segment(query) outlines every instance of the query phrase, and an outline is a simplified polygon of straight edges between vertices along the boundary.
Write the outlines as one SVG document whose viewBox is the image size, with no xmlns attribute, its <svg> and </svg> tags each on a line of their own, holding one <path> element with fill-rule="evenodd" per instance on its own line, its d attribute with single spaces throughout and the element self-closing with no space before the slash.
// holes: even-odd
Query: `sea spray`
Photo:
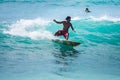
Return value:
<svg viewBox="0 0 120 80">
<path fill-rule="evenodd" d="M 32 39 L 53 39 L 54 37 L 51 32 L 46 30 L 45 28 L 49 23 L 50 21 L 39 19 L 41 18 L 37 18 L 37 19 L 30 20 L 22 19 L 18 21 L 15 22 L 17 23 L 14 23 L 8 26 L 10 28 L 8 30 L 4 30 L 4 33 L 16 36 L 28 37 Z"/>
</svg>

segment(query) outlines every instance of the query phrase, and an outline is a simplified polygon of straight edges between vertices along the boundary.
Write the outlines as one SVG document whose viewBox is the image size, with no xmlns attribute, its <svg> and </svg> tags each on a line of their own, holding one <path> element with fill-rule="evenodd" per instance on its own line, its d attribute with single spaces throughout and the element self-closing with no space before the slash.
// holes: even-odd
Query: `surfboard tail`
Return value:
<svg viewBox="0 0 120 80">
<path fill-rule="evenodd" d="M 55 39 L 56 40 L 52 40 L 52 41 L 62 44 L 70 46 L 77 46 L 81 44 L 80 42 L 71 41 L 67 40 L 63 40 Z"/>
</svg>

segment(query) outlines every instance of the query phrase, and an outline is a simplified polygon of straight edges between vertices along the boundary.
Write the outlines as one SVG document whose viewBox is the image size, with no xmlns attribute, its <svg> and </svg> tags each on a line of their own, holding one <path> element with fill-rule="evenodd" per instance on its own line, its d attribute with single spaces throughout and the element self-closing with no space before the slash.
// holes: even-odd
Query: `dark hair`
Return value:
<svg viewBox="0 0 120 80">
<path fill-rule="evenodd" d="M 67 16 L 66 19 L 67 20 L 71 18 L 70 16 Z"/>
</svg>

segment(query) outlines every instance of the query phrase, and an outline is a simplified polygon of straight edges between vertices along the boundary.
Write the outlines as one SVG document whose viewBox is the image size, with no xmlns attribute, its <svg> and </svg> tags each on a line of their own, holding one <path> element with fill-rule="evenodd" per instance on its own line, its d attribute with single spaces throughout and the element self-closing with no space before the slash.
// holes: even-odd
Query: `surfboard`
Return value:
<svg viewBox="0 0 120 80">
<path fill-rule="evenodd" d="M 58 43 L 70 46 L 77 46 L 81 44 L 82 43 L 78 42 L 66 40 L 54 39 L 55 40 L 51 40 L 53 41 L 57 43 Z"/>
</svg>

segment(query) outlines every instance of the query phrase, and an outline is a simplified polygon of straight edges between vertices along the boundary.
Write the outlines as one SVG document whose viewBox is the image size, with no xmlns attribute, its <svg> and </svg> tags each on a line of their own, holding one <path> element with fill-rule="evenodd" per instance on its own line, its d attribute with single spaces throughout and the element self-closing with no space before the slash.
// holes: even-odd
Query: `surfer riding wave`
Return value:
<svg viewBox="0 0 120 80">
<path fill-rule="evenodd" d="M 57 23 L 58 24 L 63 24 L 63 29 L 62 30 L 58 30 L 54 35 L 55 36 L 59 36 L 63 35 L 67 41 L 69 37 L 69 35 L 68 31 L 71 26 L 71 28 L 75 33 L 75 31 L 71 23 L 70 24 L 71 18 L 70 16 L 67 16 L 65 21 L 57 21 L 54 19 L 53 21 Z"/>
</svg>

